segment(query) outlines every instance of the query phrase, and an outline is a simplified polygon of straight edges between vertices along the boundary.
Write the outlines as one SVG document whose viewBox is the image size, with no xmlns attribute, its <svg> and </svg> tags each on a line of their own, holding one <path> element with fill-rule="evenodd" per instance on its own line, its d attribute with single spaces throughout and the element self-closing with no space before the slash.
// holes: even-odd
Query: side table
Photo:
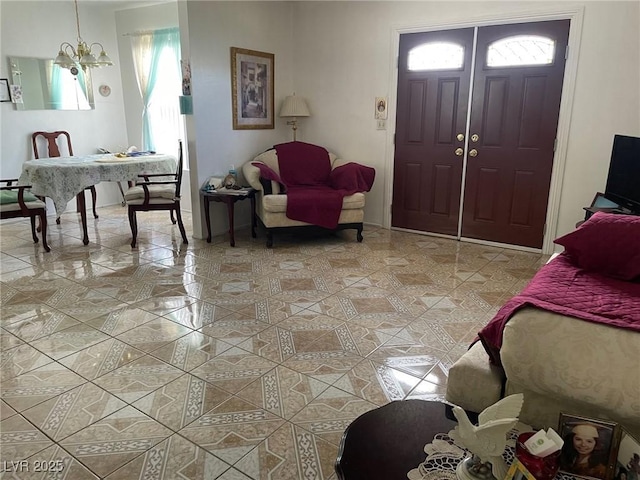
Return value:
<svg viewBox="0 0 640 480">
<path fill-rule="evenodd" d="M 335 468 L 339 480 L 375 479 L 396 480 L 406 479 L 409 471 L 425 459 L 424 445 L 431 441 L 437 433 L 451 431 L 457 423 L 445 417 L 445 403 L 417 400 L 395 401 L 364 414 L 353 421 L 346 429 L 341 442 Z"/>
<path fill-rule="evenodd" d="M 247 194 L 238 194 L 222 193 L 214 190 L 208 191 L 204 190 L 200 190 L 200 194 L 204 203 L 204 208 L 207 231 L 207 243 L 211 243 L 210 202 L 219 202 L 227 204 L 229 226 L 230 246 L 235 247 L 234 222 L 234 206 L 236 202 L 249 198 L 251 205 L 251 232 L 252 238 L 256 238 L 256 228 L 255 195 L 257 190 L 253 188 L 249 188 Z"/>
</svg>

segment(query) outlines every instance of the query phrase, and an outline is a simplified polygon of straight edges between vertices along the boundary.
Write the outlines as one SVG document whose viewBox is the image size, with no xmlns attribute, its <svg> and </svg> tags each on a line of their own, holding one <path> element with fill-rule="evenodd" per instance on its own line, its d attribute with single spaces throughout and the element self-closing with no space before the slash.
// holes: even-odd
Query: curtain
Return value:
<svg viewBox="0 0 640 480">
<path fill-rule="evenodd" d="M 47 64 L 47 77 L 50 84 L 50 102 L 53 109 L 59 110 L 63 108 L 63 80 L 62 78 L 63 72 L 61 67 L 51 62 L 49 70 L 49 64 Z"/>
<path fill-rule="evenodd" d="M 143 112 L 142 116 L 143 124 L 143 150 L 156 150 L 152 130 L 149 109 L 157 81 L 160 74 L 158 67 L 162 56 L 167 50 L 172 52 L 175 59 L 176 67 L 179 72 L 179 48 L 180 42 L 179 29 L 175 27 L 132 35 L 132 49 L 134 65 L 139 89 L 143 103 Z"/>
</svg>

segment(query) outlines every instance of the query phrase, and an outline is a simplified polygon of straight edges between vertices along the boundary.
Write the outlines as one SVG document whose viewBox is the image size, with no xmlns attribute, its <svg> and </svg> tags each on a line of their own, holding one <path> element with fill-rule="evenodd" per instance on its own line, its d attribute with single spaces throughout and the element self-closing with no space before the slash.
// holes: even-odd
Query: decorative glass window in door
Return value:
<svg viewBox="0 0 640 480">
<path fill-rule="evenodd" d="M 464 60 L 464 48 L 460 45 L 448 42 L 431 42 L 414 47 L 408 53 L 407 63 L 409 71 L 449 70 L 462 68 Z"/>
<path fill-rule="evenodd" d="M 488 46 L 486 58 L 487 66 L 492 67 L 524 66 L 531 65 L 547 65 L 552 64 L 555 53 L 555 41 L 547 37 L 527 35 L 518 35 L 504 38 L 494 42 Z"/>
</svg>

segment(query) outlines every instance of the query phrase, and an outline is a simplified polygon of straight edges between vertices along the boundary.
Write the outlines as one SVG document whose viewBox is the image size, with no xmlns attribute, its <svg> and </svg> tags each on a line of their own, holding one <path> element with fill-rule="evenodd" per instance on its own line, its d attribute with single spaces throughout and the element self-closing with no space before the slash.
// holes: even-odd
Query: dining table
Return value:
<svg viewBox="0 0 640 480">
<path fill-rule="evenodd" d="M 59 217 L 66 209 L 69 201 L 76 197 L 81 220 L 84 246 L 89 243 L 86 215 L 86 204 L 84 192 L 85 188 L 98 184 L 104 181 L 115 182 L 131 182 L 136 180 L 141 174 L 176 173 L 176 156 L 165 154 L 137 154 L 129 156 L 110 154 L 92 154 L 61 157 L 41 158 L 24 162 L 18 184 L 25 185 L 31 185 L 31 192 L 35 195 L 49 197 L 52 201 Z"/>
</svg>

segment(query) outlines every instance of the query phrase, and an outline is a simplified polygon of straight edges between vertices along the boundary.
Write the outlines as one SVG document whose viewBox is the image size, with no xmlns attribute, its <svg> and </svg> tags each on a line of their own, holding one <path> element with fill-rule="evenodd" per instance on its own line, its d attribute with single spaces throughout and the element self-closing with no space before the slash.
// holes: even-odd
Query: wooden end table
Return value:
<svg viewBox="0 0 640 480">
<path fill-rule="evenodd" d="M 409 400 L 395 401 L 361 415 L 348 426 L 342 438 L 335 467 L 339 480 L 369 480 L 374 479 L 397 480 L 406 479 L 408 472 L 425 460 L 424 446 L 431 441 L 437 433 L 447 433 L 458 424 L 445 416 L 445 403 L 417 400 Z"/>
<path fill-rule="evenodd" d="M 204 207 L 207 231 L 207 243 L 211 243 L 210 206 L 210 202 L 216 202 L 225 203 L 227 206 L 229 226 L 230 246 L 235 247 L 234 224 L 234 206 L 236 202 L 249 198 L 251 205 L 251 232 L 252 238 L 256 238 L 256 228 L 257 222 L 255 208 L 255 197 L 257 190 L 249 187 L 247 195 L 223 193 L 213 190 L 209 191 L 203 190 L 199 190 L 204 203 Z"/>
</svg>

